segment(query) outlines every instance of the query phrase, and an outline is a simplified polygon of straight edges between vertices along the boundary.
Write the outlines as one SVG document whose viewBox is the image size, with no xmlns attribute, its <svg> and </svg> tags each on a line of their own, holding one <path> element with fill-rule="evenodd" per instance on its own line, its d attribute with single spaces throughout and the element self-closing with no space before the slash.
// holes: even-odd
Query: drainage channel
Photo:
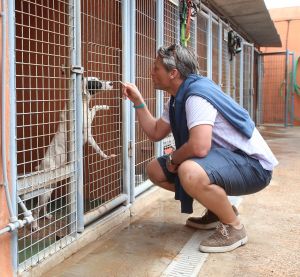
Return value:
<svg viewBox="0 0 300 277">
<path fill-rule="evenodd" d="M 179 253 L 168 266 L 162 274 L 161 277 L 197 277 L 201 269 L 201 268 L 208 256 L 208 253 L 203 253 L 199 251 L 199 245 L 201 241 L 212 233 L 214 231 L 196 231 L 188 242 L 187 242 Z M 230 202 L 237 207 L 241 204 L 242 198 L 240 197 L 229 197 Z"/>
</svg>

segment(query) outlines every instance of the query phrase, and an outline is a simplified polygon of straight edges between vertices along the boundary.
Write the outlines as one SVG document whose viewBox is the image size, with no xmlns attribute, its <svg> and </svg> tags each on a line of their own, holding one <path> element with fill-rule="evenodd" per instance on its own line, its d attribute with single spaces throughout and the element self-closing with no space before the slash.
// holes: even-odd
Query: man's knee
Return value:
<svg viewBox="0 0 300 277">
<path fill-rule="evenodd" d="M 210 180 L 207 174 L 203 168 L 200 165 L 193 161 L 189 160 L 187 160 L 180 165 L 178 169 L 178 175 L 180 179 L 180 181 L 183 187 L 187 188 L 188 187 L 197 186 L 198 189 L 203 189 L 208 185 L 210 184 Z"/>
<path fill-rule="evenodd" d="M 156 158 L 155 160 L 152 160 L 148 165 L 147 163 L 146 171 L 149 178 L 154 184 L 156 184 L 162 181 L 166 178 L 165 177 L 160 165 Z"/>
</svg>

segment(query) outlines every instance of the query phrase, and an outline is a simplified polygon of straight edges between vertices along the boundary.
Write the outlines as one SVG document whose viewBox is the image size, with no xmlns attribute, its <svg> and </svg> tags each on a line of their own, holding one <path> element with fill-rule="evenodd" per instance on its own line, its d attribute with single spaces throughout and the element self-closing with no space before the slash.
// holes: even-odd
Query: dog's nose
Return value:
<svg viewBox="0 0 300 277">
<path fill-rule="evenodd" d="M 109 86 L 113 87 L 111 86 L 113 86 L 113 82 L 109 82 L 109 84 L 108 82 Z"/>
</svg>

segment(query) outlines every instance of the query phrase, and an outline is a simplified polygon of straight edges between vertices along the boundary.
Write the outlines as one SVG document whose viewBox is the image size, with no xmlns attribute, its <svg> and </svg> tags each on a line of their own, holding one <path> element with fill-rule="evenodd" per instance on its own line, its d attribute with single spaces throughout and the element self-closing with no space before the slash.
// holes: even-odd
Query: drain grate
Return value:
<svg viewBox="0 0 300 277">
<path fill-rule="evenodd" d="M 197 231 L 185 245 L 180 252 L 169 265 L 166 269 L 161 276 L 164 277 L 196 277 L 199 273 L 202 266 L 208 255 L 207 253 L 203 253 L 199 251 L 199 245 L 202 240 L 206 237 L 210 235 L 213 231 Z M 231 203 L 237 207 L 241 204 L 242 198 L 238 197 L 230 196 L 229 199 Z"/>
<path fill-rule="evenodd" d="M 197 276 L 199 272 L 202 265 L 207 258 L 208 254 L 200 252 L 198 248 L 201 240 L 202 240 L 212 232 L 197 231 L 185 245 L 180 252 L 169 265 L 166 269 L 161 276 L 164 277 L 179 277 L 177 276 L 184 277 L 190 277 Z"/>
</svg>

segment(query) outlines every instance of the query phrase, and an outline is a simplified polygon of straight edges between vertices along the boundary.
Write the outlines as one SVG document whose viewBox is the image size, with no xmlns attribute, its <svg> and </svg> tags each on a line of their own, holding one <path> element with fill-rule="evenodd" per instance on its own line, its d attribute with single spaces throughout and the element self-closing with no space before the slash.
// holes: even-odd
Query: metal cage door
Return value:
<svg viewBox="0 0 300 277">
<path fill-rule="evenodd" d="M 259 89 L 259 109 L 258 113 L 260 120 L 260 124 L 286 126 L 293 125 L 294 115 L 293 104 L 293 88 L 292 84 L 294 76 L 294 53 L 287 51 L 285 52 L 281 52 L 265 53 L 260 55 L 259 74 L 260 78 Z"/>
<path fill-rule="evenodd" d="M 122 133 L 122 104 L 121 97 L 122 63 L 122 1 L 117 0 L 89 1 L 81 0 L 81 32 L 82 64 L 84 69 L 83 76 L 85 90 L 83 94 L 83 122 L 88 122 L 88 124 L 84 124 L 85 131 L 83 135 L 84 145 L 84 152 L 83 171 L 84 180 L 83 184 L 84 190 L 84 224 L 86 225 L 102 216 L 109 211 L 127 201 L 128 197 L 124 191 L 123 172 L 123 165 L 122 160 L 123 156 Z"/>
<path fill-rule="evenodd" d="M 77 215 L 76 208 L 77 204 L 76 189 L 77 185 L 76 140 L 76 123 L 75 104 L 76 100 L 75 87 L 75 74 L 72 70 L 75 47 L 74 41 L 75 17 L 73 1 L 63 0 L 58 3 L 51 1 L 44 1 L 42 5 L 37 2 L 23 1 L 15 1 L 15 53 L 16 121 L 16 148 L 17 194 L 21 197 L 28 208 L 32 209 L 35 220 L 32 224 L 19 230 L 18 235 L 18 250 L 19 272 L 27 269 L 40 262 L 48 256 L 56 252 L 74 240 L 77 230 Z M 19 210 L 19 218 L 23 212 Z"/>
<path fill-rule="evenodd" d="M 245 42 L 243 42 L 243 90 L 242 105 L 249 113 L 252 118 L 253 118 L 253 95 L 254 91 L 253 84 L 253 72 L 254 50 L 254 46 Z"/>
</svg>

